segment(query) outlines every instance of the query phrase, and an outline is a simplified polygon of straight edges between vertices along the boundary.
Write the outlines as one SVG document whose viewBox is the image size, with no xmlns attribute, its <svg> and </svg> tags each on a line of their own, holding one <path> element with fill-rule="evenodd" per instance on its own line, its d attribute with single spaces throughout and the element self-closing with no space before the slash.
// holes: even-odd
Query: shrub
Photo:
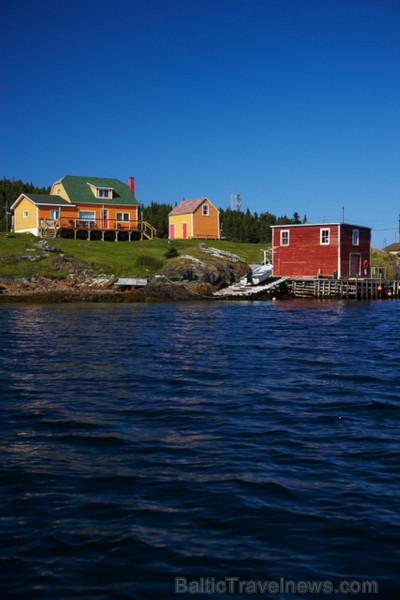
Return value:
<svg viewBox="0 0 400 600">
<path fill-rule="evenodd" d="M 168 258 L 168 259 L 177 257 L 179 256 L 179 252 L 175 246 L 170 246 L 166 252 L 164 253 L 164 257 Z"/>
</svg>

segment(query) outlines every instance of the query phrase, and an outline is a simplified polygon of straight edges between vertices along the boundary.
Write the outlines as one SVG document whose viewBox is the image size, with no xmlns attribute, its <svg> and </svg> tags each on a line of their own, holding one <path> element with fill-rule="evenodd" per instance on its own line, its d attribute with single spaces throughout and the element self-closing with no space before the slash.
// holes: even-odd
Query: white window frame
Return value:
<svg viewBox="0 0 400 600">
<path fill-rule="evenodd" d="M 97 190 L 97 194 L 98 198 L 104 199 L 108 199 L 112 198 L 112 189 L 108 188 L 98 188 Z"/>
<path fill-rule="evenodd" d="M 89 224 L 95 226 L 96 224 L 96 212 L 94 211 L 78 211 L 78 222 L 79 224 L 88 226 Z"/>
<path fill-rule="evenodd" d="M 321 228 L 320 231 L 320 245 L 330 245 L 330 229 L 328 228 Z"/>
<path fill-rule="evenodd" d="M 352 245 L 355 246 L 359 246 L 360 242 L 360 233 L 358 228 L 352 230 Z"/>
<path fill-rule="evenodd" d="M 29 217 L 29 212 L 28 210 L 24 210 L 23 213 L 23 217 L 25 218 Z"/>
<path fill-rule="evenodd" d="M 61 189 L 59 188 L 57 188 L 56 193 L 58 195 L 62 194 L 61 193 Z"/>
<path fill-rule="evenodd" d="M 280 233 L 280 245 L 283 246 L 289 246 L 290 242 L 290 230 L 281 230 Z"/>
<path fill-rule="evenodd" d="M 54 220 L 58 220 L 59 218 L 59 209 L 51 209 L 50 212 L 50 219 Z"/>
<path fill-rule="evenodd" d="M 202 215 L 205 216 L 209 216 L 210 212 L 209 214 L 209 205 L 207 204 L 203 204 L 202 209 Z"/>
<path fill-rule="evenodd" d="M 116 215 L 116 221 L 119 222 L 129 222 L 130 220 L 130 213 L 128 212 L 117 212 Z"/>
</svg>

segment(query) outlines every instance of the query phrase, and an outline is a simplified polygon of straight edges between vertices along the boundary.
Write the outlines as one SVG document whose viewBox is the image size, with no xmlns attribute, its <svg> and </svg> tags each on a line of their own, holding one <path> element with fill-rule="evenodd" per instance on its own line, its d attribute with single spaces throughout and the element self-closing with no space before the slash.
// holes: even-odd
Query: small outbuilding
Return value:
<svg viewBox="0 0 400 600">
<path fill-rule="evenodd" d="M 400 243 L 393 243 L 383 248 L 384 251 L 396 256 L 400 257 Z"/>
<path fill-rule="evenodd" d="M 182 200 L 169 214 L 169 239 L 220 239 L 220 226 L 219 211 L 206 196 L 189 200 Z"/>
<path fill-rule="evenodd" d="M 370 276 L 371 233 L 371 229 L 366 227 L 344 223 L 326 223 L 322 224 L 293 224 L 272 226 L 273 236 L 272 234 L 274 276 L 297 278 L 320 276 L 338 278 Z"/>
</svg>

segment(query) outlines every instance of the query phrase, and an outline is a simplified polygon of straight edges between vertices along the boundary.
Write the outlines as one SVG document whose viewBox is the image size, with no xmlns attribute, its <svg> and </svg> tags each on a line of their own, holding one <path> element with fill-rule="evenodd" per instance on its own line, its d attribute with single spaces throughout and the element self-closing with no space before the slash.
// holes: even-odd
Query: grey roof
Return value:
<svg viewBox="0 0 400 600">
<path fill-rule="evenodd" d="M 28 193 L 23 193 L 23 195 L 33 202 L 36 205 L 67 206 L 71 206 L 71 203 L 56 195 L 34 194 Z"/>
<path fill-rule="evenodd" d="M 185 199 L 178 203 L 176 207 L 169 213 L 169 216 L 177 215 L 181 215 L 190 213 L 194 213 L 197 209 L 204 201 L 209 200 L 205 197 L 198 197 L 200 198 L 191 199 L 187 200 Z"/>
</svg>

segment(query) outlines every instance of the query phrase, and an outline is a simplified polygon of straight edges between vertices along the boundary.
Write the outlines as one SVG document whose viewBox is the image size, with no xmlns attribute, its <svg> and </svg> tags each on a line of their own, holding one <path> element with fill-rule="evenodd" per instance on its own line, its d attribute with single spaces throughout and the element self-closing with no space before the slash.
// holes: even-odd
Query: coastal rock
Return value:
<svg viewBox="0 0 400 600">
<path fill-rule="evenodd" d="M 48 253 L 59 253 L 62 252 L 58 249 L 50 245 L 48 241 L 45 239 L 41 239 L 35 244 L 44 251 Z"/>
<path fill-rule="evenodd" d="M 174 282 L 190 283 L 194 282 L 208 284 L 218 288 L 230 285 L 248 271 L 249 267 L 246 263 L 241 261 L 235 262 L 229 260 L 216 258 L 201 260 L 188 256 L 182 256 L 170 260 L 158 273 L 159 276 L 163 276 L 167 281 Z"/>
</svg>

